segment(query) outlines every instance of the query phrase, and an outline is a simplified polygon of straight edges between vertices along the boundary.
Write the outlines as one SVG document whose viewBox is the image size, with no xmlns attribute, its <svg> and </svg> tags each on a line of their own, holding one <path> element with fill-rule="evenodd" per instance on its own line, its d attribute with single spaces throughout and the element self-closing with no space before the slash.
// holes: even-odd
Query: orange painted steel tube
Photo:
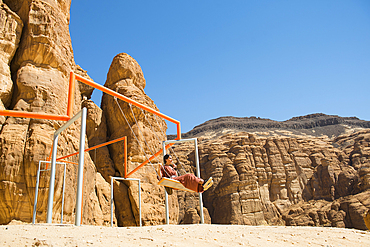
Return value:
<svg viewBox="0 0 370 247">
<path fill-rule="evenodd" d="M 52 120 L 63 121 L 67 121 L 71 118 L 68 116 L 59 115 L 43 113 L 39 112 L 39 113 L 32 112 L 28 112 L 11 110 L 0 110 L 0 115 L 4 116 L 19 117 L 28 118 L 43 119 Z"/>
<path fill-rule="evenodd" d="M 126 136 L 119 138 L 111 141 L 100 144 L 84 150 L 85 152 L 90 151 L 94 149 L 108 145 L 122 140 L 127 138 L 126 137 Z M 56 159 L 56 161 L 57 161 L 68 158 L 69 157 L 79 154 L 79 152 L 75 152 L 77 153 L 70 154 Z"/>
<path fill-rule="evenodd" d="M 63 161 L 61 162 L 66 163 L 78 165 L 78 163 L 69 161 Z"/>
<path fill-rule="evenodd" d="M 74 74 L 75 73 L 71 72 L 71 77 L 73 81 L 73 83 L 69 83 L 73 85 L 75 80 L 77 80 L 99 90 L 108 94 L 114 97 L 116 97 L 124 101 L 136 106 L 154 114 L 167 120 L 177 125 L 177 136 L 176 140 L 180 140 L 181 138 L 181 127 L 180 122 L 168 116 L 149 107 L 135 101 L 125 96 L 106 87 L 94 82 Z M 124 177 L 126 178 L 148 163 L 163 152 L 160 150 L 146 161 L 144 162 L 128 174 L 126 174 L 127 172 L 127 158 L 126 161 L 124 171 Z M 168 144 L 166 148 L 171 146 L 174 144 Z"/>
<path fill-rule="evenodd" d="M 162 149 L 157 152 L 157 153 L 152 156 L 147 160 L 133 170 L 128 174 L 127 175 L 125 178 L 129 177 L 131 175 L 141 168 L 142 167 L 147 164 L 155 158 L 159 156 L 163 151 Z M 175 144 L 173 143 L 169 143 L 171 144 L 166 145 L 166 149 Z"/>
<path fill-rule="evenodd" d="M 29 118 L 42 119 L 61 121 L 67 121 L 72 117 L 73 111 L 73 106 L 74 88 L 75 76 L 73 72 L 70 73 L 69 88 L 68 100 L 67 111 L 67 116 L 61 115 L 42 113 L 18 111 L 10 110 L 0 110 L 0 115 L 4 116 L 19 117 Z"/>
<path fill-rule="evenodd" d="M 124 177 L 127 178 L 127 138 L 125 138 L 124 143 Z"/>
<path fill-rule="evenodd" d="M 69 88 L 68 95 L 67 111 L 67 115 L 71 118 L 73 115 L 73 107 L 74 99 L 75 81 L 75 74 L 72 72 L 70 72 Z"/>
<path fill-rule="evenodd" d="M 177 123 L 177 138 L 174 139 L 176 140 L 180 140 L 181 138 L 181 128 L 180 123 L 181 122 Z"/>
<path fill-rule="evenodd" d="M 151 108 L 135 101 L 127 97 L 108 88 L 99 84 L 86 79 L 75 74 L 75 78 L 80 81 L 97 89 L 106 93 L 110 95 L 118 98 L 122 100 L 152 113 L 178 125 L 179 127 L 180 122 L 170 117 Z"/>
<path fill-rule="evenodd" d="M 46 160 L 48 161 L 52 160 L 51 159 L 53 149 L 53 145 L 52 144 L 51 149 L 49 156 Z M 46 169 L 48 169 L 48 167 L 49 163 L 46 163 Z"/>
</svg>

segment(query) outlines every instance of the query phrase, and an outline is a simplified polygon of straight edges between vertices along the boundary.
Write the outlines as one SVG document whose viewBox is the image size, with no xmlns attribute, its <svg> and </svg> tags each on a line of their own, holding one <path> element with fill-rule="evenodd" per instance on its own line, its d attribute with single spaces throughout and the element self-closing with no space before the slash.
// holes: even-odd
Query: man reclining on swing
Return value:
<svg viewBox="0 0 370 247">
<path fill-rule="evenodd" d="M 164 164 L 161 168 L 161 173 L 162 177 L 165 177 L 173 179 L 178 181 L 185 187 L 195 192 L 201 193 L 205 191 L 211 187 L 213 183 L 212 177 L 210 177 L 206 182 L 202 179 L 197 177 L 193 174 L 189 173 L 181 176 L 178 176 L 178 174 L 176 170 L 174 170 L 178 167 L 173 163 L 172 157 L 170 155 L 166 154 L 164 157 Z"/>
</svg>

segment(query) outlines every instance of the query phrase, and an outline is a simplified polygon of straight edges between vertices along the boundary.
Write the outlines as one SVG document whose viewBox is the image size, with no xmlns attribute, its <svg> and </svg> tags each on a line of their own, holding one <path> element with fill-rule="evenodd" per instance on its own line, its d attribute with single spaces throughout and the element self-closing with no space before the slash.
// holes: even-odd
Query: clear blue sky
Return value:
<svg viewBox="0 0 370 247">
<path fill-rule="evenodd" d="M 105 83 L 107 72 L 114 56 L 123 52 L 129 54 L 141 65 L 146 81 L 145 93 L 153 100 L 162 113 L 181 121 L 182 132 L 186 132 L 205 121 L 223 116 L 248 117 L 253 116 L 281 121 L 297 116 L 320 112 L 340 116 L 355 116 L 364 120 L 370 120 L 370 0 L 352 0 L 266 1 L 248 0 L 155 1 L 151 0 L 123 1 L 72 0 L 70 26 L 71 37 L 76 63 L 86 70 L 93 80 L 101 84 Z M 95 91 L 92 98 L 96 104 L 100 105 L 101 93 Z M 169 124 L 168 134 L 175 133 L 175 125 Z"/>
</svg>

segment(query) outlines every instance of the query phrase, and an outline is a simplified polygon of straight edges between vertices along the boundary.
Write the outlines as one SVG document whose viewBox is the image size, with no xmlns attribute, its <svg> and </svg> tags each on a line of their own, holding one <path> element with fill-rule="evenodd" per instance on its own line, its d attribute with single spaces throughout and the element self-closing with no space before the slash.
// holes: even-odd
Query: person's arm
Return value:
<svg viewBox="0 0 370 247">
<path fill-rule="evenodd" d="M 170 165 L 171 173 L 171 178 L 174 178 L 178 176 L 178 174 L 175 168 L 176 168 L 176 165 L 174 164 L 173 163 L 171 167 Z"/>
<path fill-rule="evenodd" d="M 163 165 L 161 165 L 160 168 L 160 173 L 161 177 L 166 177 L 165 171 Z"/>
</svg>

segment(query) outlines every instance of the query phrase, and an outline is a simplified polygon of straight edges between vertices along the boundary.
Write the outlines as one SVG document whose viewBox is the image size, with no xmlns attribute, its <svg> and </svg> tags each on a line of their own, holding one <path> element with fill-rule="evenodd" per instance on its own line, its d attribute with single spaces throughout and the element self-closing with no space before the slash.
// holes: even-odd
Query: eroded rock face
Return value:
<svg viewBox="0 0 370 247">
<path fill-rule="evenodd" d="M 370 207 L 369 201 L 370 191 L 366 191 L 361 193 L 354 195 L 339 198 L 333 201 L 319 200 L 311 200 L 307 202 L 302 201 L 292 206 L 282 214 L 287 226 L 327 226 L 345 228 L 343 227 L 354 228 L 363 230 L 367 230 L 366 224 L 364 218 Z"/>
<path fill-rule="evenodd" d="M 249 133 L 240 133 L 224 135 L 220 138 L 209 139 L 200 139 L 199 149 L 202 178 L 207 178 L 212 176 L 215 182 L 214 186 L 203 194 L 204 198 L 204 205 L 208 208 L 213 223 L 224 224 L 237 224 L 258 225 L 263 224 L 280 225 L 304 225 L 319 226 L 352 227 L 359 229 L 366 229 L 363 217 L 369 209 L 368 195 L 369 157 L 370 130 L 365 130 L 349 135 L 343 135 L 332 141 L 327 139 L 307 137 L 294 138 L 286 137 L 264 137 Z M 178 153 L 182 163 L 187 164 L 189 172 L 195 169 L 189 145 L 173 149 Z M 180 205 L 180 210 L 189 210 L 184 206 Z"/>
<path fill-rule="evenodd" d="M 213 223 L 223 223 L 257 225 L 271 223 L 279 223 L 279 213 L 294 203 L 302 200 L 303 181 L 312 176 L 311 170 L 305 170 L 310 162 L 308 156 L 299 149 L 297 141 L 293 139 L 260 139 L 250 134 L 226 135 L 215 142 L 205 142 L 200 145 L 200 150 L 202 165 L 202 176 L 214 178 L 215 184 L 210 190 L 204 193 L 205 204 L 210 211 Z M 299 161 L 297 170 L 297 159 Z"/>
<path fill-rule="evenodd" d="M 73 71 L 80 76 L 91 80 L 86 71 L 75 64 L 68 27 L 70 1 L 52 0 L 27 0 L 11 1 L 5 0 L 0 9 L 2 34 L 0 41 L 2 48 L 0 67 L 1 84 L 0 99 L 0 109 L 5 109 L 66 115 L 68 92 L 69 72 Z M 0 173 L 0 224 L 9 223 L 12 219 L 31 222 L 38 161 L 48 159 L 52 146 L 52 138 L 54 131 L 64 124 L 63 122 L 44 120 L 0 117 L 1 130 L 0 135 Z M 103 98 L 103 111 L 89 100 L 92 92 L 91 87 L 78 83 L 75 89 L 73 113 L 77 113 L 83 107 L 88 107 L 87 132 L 87 146 L 94 146 L 124 136 L 128 136 L 128 172 L 132 170 L 161 148 L 161 142 L 165 139 L 166 125 L 164 121 L 152 114 L 144 113 L 137 107 L 132 108 L 125 102 L 119 102 L 128 119 L 129 124 L 126 123 L 114 99 L 106 94 Z M 110 198 L 110 177 L 123 177 L 123 141 L 109 146 L 98 148 L 85 155 L 84 182 L 84 200 L 82 224 L 108 225 L 110 220 L 110 202 L 105 198 Z M 108 74 L 106 86 L 128 97 L 157 110 L 155 104 L 144 92 L 145 80 L 140 67 L 136 61 L 126 54 L 119 54 L 114 59 Z M 143 225 L 164 223 L 164 188 L 157 185 L 157 177 L 155 172 L 148 164 L 132 176 L 142 180 L 143 202 Z M 137 182 L 124 182 L 115 180 L 114 185 L 115 208 L 114 225 L 139 225 L 138 198 Z M 67 163 L 64 211 L 64 222 L 74 223 L 77 168 L 73 164 Z M 77 121 L 59 136 L 58 157 L 77 152 L 79 146 L 80 122 Z M 36 221 L 41 222 L 46 218 L 49 172 L 41 172 Z M 59 221 L 61 217 L 63 166 L 57 165 L 56 186 L 53 221 Z M 176 193 L 170 197 L 171 213 L 171 222 L 178 222 L 178 205 Z M 77 162 L 79 157 L 75 156 L 67 161 Z M 160 158 L 152 162 L 157 167 Z"/>
<path fill-rule="evenodd" d="M 12 65 L 12 70 L 18 70 L 18 68 L 22 66 L 25 61 L 29 61 L 33 64 L 38 66 L 45 65 L 57 69 L 67 76 L 74 66 L 73 53 L 69 31 L 69 15 L 70 1 L 56 0 L 47 0 L 43 1 L 39 0 L 25 0 L 23 1 L 15 1 L 20 3 L 20 8 L 17 13 L 24 23 L 23 35 L 20 44 L 20 46 Z"/>
<path fill-rule="evenodd" d="M 18 47 L 20 41 L 23 25 L 23 23 L 19 16 L 14 12 L 5 4 L 0 0 L 0 30 L 1 28 L 0 37 L 0 99 L 0 109 L 4 110 L 4 109 L 10 105 L 14 86 L 13 87 L 13 82 L 11 79 L 10 64 Z M 1 116 L 0 119 L 0 124 L 3 124 L 6 118 Z"/>
<path fill-rule="evenodd" d="M 68 26 L 70 1 L 58 1 L 22 0 L 1 2 L 1 26 L 3 30 L 0 43 L 3 47 L 1 57 L 1 68 L 2 83 L 13 85 L 8 90 L 5 85 L 1 85 L 1 109 L 48 113 L 60 115 L 66 115 L 69 75 L 70 71 L 78 70 L 74 62 L 72 49 Z M 0 224 L 5 224 L 15 219 L 30 223 L 32 218 L 38 162 L 47 159 L 51 150 L 53 133 L 65 122 L 7 117 L 3 118 L 0 136 L 0 208 Z M 89 156 L 85 154 L 84 185 L 83 224 L 108 224 L 109 215 L 106 209 L 110 202 L 104 201 L 102 195 L 109 197 L 107 186 L 97 174 L 96 169 Z M 74 223 L 74 218 L 76 191 L 76 178 L 77 170 L 74 164 L 67 164 L 64 212 L 64 222 Z M 58 146 L 58 157 L 78 151 L 80 122 L 78 121 L 60 134 Z M 49 172 L 41 172 L 36 221 L 45 222 L 49 181 Z M 59 221 L 61 217 L 63 166 L 57 166 L 53 216 L 55 222 Z M 76 87 L 75 102 L 72 112 L 77 113 L 81 108 L 81 92 Z M 76 162 L 76 157 L 69 160 Z"/>
<path fill-rule="evenodd" d="M 148 158 L 157 152 L 162 148 L 161 143 L 165 140 L 166 124 L 163 120 L 149 113 L 118 99 L 117 101 L 110 95 L 104 94 L 102 100 L 102 108 L 107 120 L 107 128 L 110 135 L 110 141 L 127 135 L 128 151 L 128 173 L 137 167 Z M 105 86 L 157 111 L 158 110 L 153 101 L 144 93 L 145 80 L 139 64 L 131 57 L 125 53 L 121 53 L 114 58 L 108 73 L 107 80 Z M 130 177 L 135 178 L 139 178 L 142 182 L 142 205 L 143 225 L 161 224 L 165 221 L 164 200 L 164 188 L 157 185 L 157 181 L 156 171 L 162 156 L 157 159 L 154 159 L 151 163 L 141 168 Z M 115 200 L 118 225 L 135 225 L 138 221 L 138 217 L 137 182 L 120 182 L 122 196 L 115 196 Z M 123 147 L 121 143 L 112 144 L 109 148 L 114 165 L 115 175 L 119 177 L 124 177 L 123 164 Z M 178 215 L 178 205 L 176 193 L 170 199 L 171 210 L 170 217 L 170 221 L 177 223 Z"/>
</svg>

